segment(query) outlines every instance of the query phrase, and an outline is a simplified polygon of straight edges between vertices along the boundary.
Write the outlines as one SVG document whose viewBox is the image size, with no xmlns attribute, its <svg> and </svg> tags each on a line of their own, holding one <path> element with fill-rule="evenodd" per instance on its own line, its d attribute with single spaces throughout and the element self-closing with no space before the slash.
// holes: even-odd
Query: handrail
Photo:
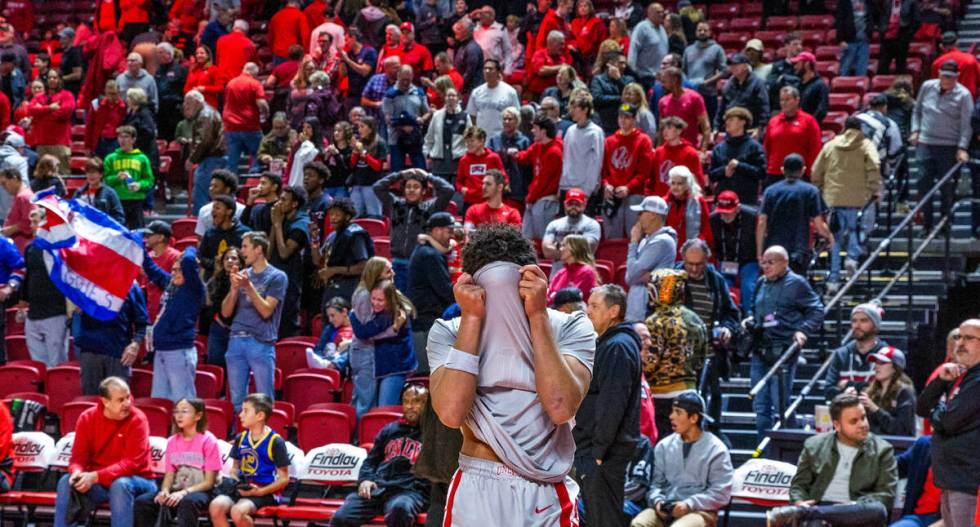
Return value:
<svg viewBox="0 0 980 527">
<path fill-rule="evenodd" d="M 910 268 L 912 262 L 918 258 L 925 250 L 929 244 L 947 224 L 959 206 L 974 200 L 962 200 L 953 205 L 950 213 L 942 218 L 924 240 L 919 247 L 903 265 L 899 270 L 871 301 L 879 301 L 884 298 L 891 289 Z M 781 419 L 774 424 L 772 430 L 782 429 L 782 424 L 791 417 L 813 389 L 818 381 L 823 378 L 835 356 L 830 354 L 825 359 L 818 370 L 793 401 L 786 409 Z M 754 458 L 760 457 L 770 441 L 770 437 L 768 436 L 762 440 L 753 453 Z M 852 329 L 848 331 L 841 341 L 842 345 L 847 343 L 852 337 Z"/>
<path fill-rule="evenodd" d="M 844 296 L 883 251 L 890 246 L 892 242 L 914 219 L 917 214 L 927 202 L 963 168 L 965 162 L 958 162 L 918 200 L 916 205 L 885 239 L 880 242 L 876 248 L 834 296 L 830 301 L 825 304 L 824 317 L 842 300 Z M 795 342 L 790 345 L 757 383 L 753 386 L 748 395 L 750 399 L 754 398 L 781 368 L 801 347 Z M 779 425 L 793 413 L 784 415 L 774 427 Z M 907 268 L 903 268 L 903 272 L 909 272 L 911 268 L 911 257 Z M 814 382 L 820 377 L 816 374 L 810 382 Z M 930 232 L 929 242 L 935 236 Z M 939 225 L 945 225 L 947 221 L 940 221 Z M 768 444 L 768 437 L 762 442 Z M 911 254 L 911 242 L 908 249 Z M 902 275 L 896 274 L 896 278 Z"/>
</svg>

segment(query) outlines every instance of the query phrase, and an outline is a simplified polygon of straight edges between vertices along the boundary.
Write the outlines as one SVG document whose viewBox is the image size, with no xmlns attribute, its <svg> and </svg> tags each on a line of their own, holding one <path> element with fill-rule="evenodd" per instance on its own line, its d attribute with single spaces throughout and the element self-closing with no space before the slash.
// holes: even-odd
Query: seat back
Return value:
<svg viewBox="0 0 980 527">
<path fill-rule="evenodd" d="M 291 423 L 286 412 L 280 409 L 274 409 L 267 421 L 267 425 L 277 433 L 284 438 L 289 437 L 288 428 Z"/>
<path fill-rule="evenodd" d="M 151 431 L 151 435 L 149 438 L 151 458 L 151 471 L 158 477 L 163 477 L 166 472 L 166 456 L 167 438 L 153 435 Z"/>
<path fill-rule="evenodd" d="M 301 412 L 297 419 L 297 439 L 300 447 L 308 451 L 313 448 L 333 443 L 349 443 L 352 430 L 352 427 L 347 415 L 341 411 L 324 409 L 315 409 Z"/>
<path fill-rule="evenodd" d="M 10 334 L 5 337 L 5 347 L 8 362 L 20 360 L 31 360 L 32 358 L 29 353 L 26 342 L 26 336 L 23 334 Z M 19 325 L 23 328 L 23 322 Z"/>
<path fill-rule="evenodd" d="M 329 376 L 313 373 L 297 373 L 288 377 L 286 381 L 283 395 L 283 399 L 294 404 L 297 412 L 304 412 L 311 404 L 333 400 L 333 393 L 338 387 Z"/>
<path fill-rule="evenodd" d="M 20 392 L 37 392 L 42 381 L 41 373 L 35 367 L 23 364 L 9 364 L 4 366 L 0 366 L 0 399 L 8 398 L 9 394 Z"/>
<path fill-rule="evenodd" d="M 220 390 L 217 378 L 213 372 L 198 370 L 195 373 L 195 388 L 197 397 L 203 399 L 217 398 L 220 394 Z"/>
<path fill-rule="evenodd" d="M 152 370 L 133 367 L 130 380 L 130 386 L 133 397 L 137 398 L 146 397 L 150 397 L 152 392 L 152 378 L 153 374 Z"/>
<path fill-rule="evenodd" d="M 73 401 L 63 404 L 59 414 L 60 432 L 63 435 L 74 431 L 75 425 L 82 413 L 90 408 L 94 408 L 98 404 L 88 401 Z"/>
<path fill-rule="evenodd" d="M 17 471 L 32 472 L 38 472 L 46 470 L 50 464 L 50 460 L 55 454 L 55 443 L 52 437 L 43 432 L 31 431 L 29 432 L 20 432 L 12 434 L 12 450 L 14 466 Z"/>
<path fill-rule="evenodd" d="M 362 444 L 373 442 L 378 433 L 385 425 L 402 417 L 402 413 L 388 410 L 382 410 L 374 409 L 362 415 L 359 425 L 358 441 Z"/>
<path fill-rule="evenodd" d="M 195 236 L 195 230 L 197 222 L 197 218 L 188 217 L 175 219 L 171 224 L 172 234 L 172 239 L 177 240 L 184 238 Z"/>
<path fill-rule="evenodd" d="M 307 410 L 325 409 L 326 410 L 338 411 L 347 416 L 350 430 L 352 433 L 357 423 L 356 410 L 351 404 L 340 402 L 327 402 L 325 403 L 318 403 L 310 406 Z"/>
<path fill-rule="evenodd" d="M 288 377 L 293 374 L 296 370 L 308 367 L 306 356 L 306 348 L 311 347 L 307 342 L 296 340 L 284 340 L 276 343 L 275 347 L 276 361 L 276 366 L 282 370 L 284 377 Z"/>
<path fill-rule="evenodd" d="M 225 370 L 222 366 L 210 364 L 203 364 L 199 363 L 197 367 L 197 371 L 202 371 L 210 373 L 215 376 L 219 395 L 213 398 L 219 398 L 225 387 Z M 199 398 L 206 399 L 211 398 L 198 395 Z"/>
<path fill-rule="evenodd" d="M 224 408 L 206 402 L 207 429 L 218 439 L 224 439 L 229 437 L 231 426 L 230 417 Z"/>
<path fill-rule="evenodd" d="M 151 404 L 142 404 L 137 403 L 136 407 L 140 409 L 146 416 L 149 426 L 149 432 L 151 436 L 156 436 L 167 437 L 170 435 L 171 421 L 171 413 L 159 405 Z"/>
</svg>

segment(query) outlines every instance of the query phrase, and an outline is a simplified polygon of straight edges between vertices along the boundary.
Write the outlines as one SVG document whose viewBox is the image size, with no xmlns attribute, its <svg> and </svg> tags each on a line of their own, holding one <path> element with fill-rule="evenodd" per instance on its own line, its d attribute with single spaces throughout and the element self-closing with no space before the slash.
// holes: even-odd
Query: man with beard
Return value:
<svg viewBox="0 0 980 527">
<path fill-rule="evenodd" d="M 503 202 L 503 195 L 508 186 L 505 174 L 498 169 L 489 169 L 483 179 L 483 192 L 484 202 L 475 204 L 467 209 L 464 220 L 464 226 L 468 231 L 473 230 L 482 225 L 492 223 L 506 223 L 520 227 L 522 224 L 521 215 L 519 211 Z"/>
<path fill-rule="evenodd" d="M 349 198 L 339 198 L 332 202 L 327 211 L 332 231 L 321 246 L 320 241 L 314 238 L 311 243 L 314 265 L 319 268 L 318 275 L 324 285 L 324 303 L 337 295 L 350 300 L 367 260 L 374 255 L 374 243 L 369 234 L 357 224 L 351 222 L 356 212 Z"/>
<path fill-rule="evenodd" d="M 865 410 L 856 394 L 840 394 L 833 400 L 830 410 L 834 431 L 818 434 L 806 440 L 790 488 L 790 499 L 793 505 L 769 510 L 766 515 L 768 526 L 799 525 L 805 526 L 830 524 L 838 527 L 884 525 L 887 521 L 895 495 L 898 476 L 896 459 L 892 445 L 871 433 Z"/>
<path fill-rule="evenodd" d="M 565 216 L 554 219 L 547 225 L 542 242 L 542 251 L 545 257 L 553 260 L 552 275 L 563 266 L 559 256 L 561 243 L 565 236 L 574 234 L 584 236 L 589 242 L 591 249 L 595 250 L 601 237 L 601 228 L 598 222 L 584 213 L 588 197 L 582 189 L 572 188 L 565 193 L 564 206 Z"/>
<path fill-rule="evenodd" d="M 705 101 L 709 118 L 713 120 L 718 104 L 717 81 L 723 77 L 727 60 L 723 48 L 712 39 L 711 26 L 705 21 L 701 21 L 696 28 L 696 42 L 688 45 L 684 52 L 683 59 L 684 71 L 689 80 L 697 85 L 697 89 Z"/>
<path fill-rule="evenodd" d="M 436 212 L 429 217 L 426 226 L 428 237 L 427 241 L 417 243 L 408 263 L 407 290 L 408 296 L 416 308 L 417 315 L 412 325 L 413 341 L 416 349 L 425 349 L 429 330 L 437 318 L 454 302 L 451 279 L 446 258 L 437 246 L 448 247 L 452 238 L 454 219 L 448 212 Z M 417 374 L 427 374 L 429 370 L 426 354 L 420 354 Z"/>
</svg>

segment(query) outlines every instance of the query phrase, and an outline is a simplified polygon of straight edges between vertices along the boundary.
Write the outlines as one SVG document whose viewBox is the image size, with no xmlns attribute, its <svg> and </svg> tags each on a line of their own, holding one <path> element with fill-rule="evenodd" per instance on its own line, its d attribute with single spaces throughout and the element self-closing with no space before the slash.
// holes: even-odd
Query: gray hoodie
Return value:
<svg viewBox="0 0 980 527">
<path fill-rule="evenodd" d="M 677 241 L 677 232 L 669 226 L 665 226 L 636 243 L 629 243 L 625 279 L 629 287 L 626 321 L 642 321 L 646 318 L 647 296 L 647 285 L 651 271 L 661 268 L 673 268 L 676 259 Z"/>
<path fill-rule="evenodd" d="M 115 78 L 118 85 L 119 92 L 125 100 L 125 95 L 130 88 L 140 87 L 144 90 L 155 114 L 158 110 L 159 106 L 159 101 L 156 82 L 153 76 L 148 73 L 145 69 L 141 69 L 137 77 L 130 76 L 129 72 L 125 71 L 121 73 Z"/>
<path fill-rule="evenodd" d="M 563 141 L 564 155 L 564 161 L 559 186 L 560 190 L 568 190 L 572 188 L 578 188 L 584 191 L 589 196 L 599 187 L 604 151 L 605 137 L 601 128 L 589 120 L 586 126 L 571 125 L 567 130 Z"/>
<path fill-rule="evenodd" d="M 648 505 L 654 508 L 657 502 L 682 500 L 694 511 L 712 512 L 724 508 L 730 500 L 733 482 L 733 468 L 729 451 L 722 441 L 710 432 L 703 432 L 700 438 L 692 444 L 690 451 L 685 458 L 683 450 L 684 444 L 680 435 L 675 432 L 656 445 L 653 480 L 647 496 Z"/>
</svg>

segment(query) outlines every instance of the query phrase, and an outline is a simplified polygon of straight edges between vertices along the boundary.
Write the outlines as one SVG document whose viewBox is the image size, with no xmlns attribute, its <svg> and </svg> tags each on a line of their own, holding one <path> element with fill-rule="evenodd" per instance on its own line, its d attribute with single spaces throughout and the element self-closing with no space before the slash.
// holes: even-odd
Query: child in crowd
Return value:
<svg viewBox="0 0 980 527">
<path fill-rule="evenodd" d="M 173 424 L 175 432 L 168 440 L 165 457 L 166 472 L 159 492 L 146 493 L 136 498 L 134 508 L 135 527 L 151 527 L 158 524 L 158 514 L 176 514 L 178 527 L 197 527 L 200 515 L 207 507 L 221 467 L 221 458 L 217 439 L 207 428 L 206 408 L 203 400 L 195 398 L 185 398 L 178 401 L 173 410 Z M 161 511 L 161 507 L 168 507 L 168 512 Z"/>
<path fill-rule="evenodd" d="M 342 297 L 334 297 L 327 302 L 326 309 L 328 324 L 324 325 L 323 330 L 315 347 L 306 349 L 308 367 L 315 369 L 325 369 L 329 368 L 338 370 L 344 378 L 349 376 L 349 348 L 353 335 L 350 319 L 350 303 Z"/>
<path fill-rule="evenodd" d="M 244 431 L 236 438 L 230 454 L 234 462 L 234 470 L 239 478 L 224 480 L 217 490 L 217 495 L 210 504 L 209 513 L 213 527 L 229 527 L 228 519 L 229 513 L 236 527 L 253 527 L 255 512 L 266 506 L 278 505 L 278 496 L 288 483 L 289 459 L 285 441 L 266 424 L 273 410 L 273 400 L 265 393 L 253 393 L 244 398 L 239 416 Z"/>
</svg>

